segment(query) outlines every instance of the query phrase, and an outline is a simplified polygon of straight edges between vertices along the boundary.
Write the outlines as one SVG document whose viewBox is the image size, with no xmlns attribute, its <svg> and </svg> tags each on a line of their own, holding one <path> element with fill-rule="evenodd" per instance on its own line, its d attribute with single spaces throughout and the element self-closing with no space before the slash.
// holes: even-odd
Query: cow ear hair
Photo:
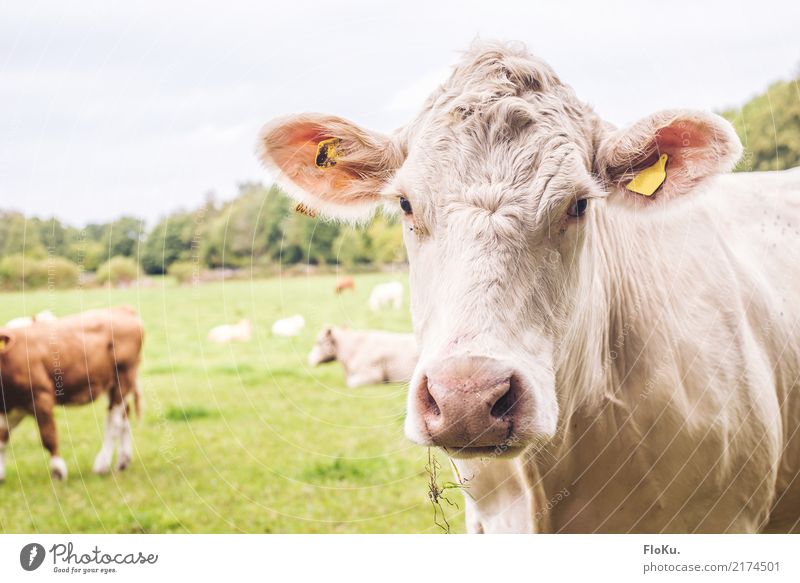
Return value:
<svg viewBox="0 0 800 583">
<path fill-rule="evenodd" d="M 685 195 L 713 176 L 731 170 L 741 156 L 742 145 L 731 124 L 718 115 L 690 110 L 666 110 L 644 118 L 628 128 L 615 131 L 604 137 L 598 150 L 595 162 L 597 173 L 616 198 L 643 204 L 658 200 L 667 200 Z"/>
<path fill-rule="evenodd" d="M 258 147 L 258 155 L 264 165 L 277 173 L 277 181 L 298 204 L 295 211 L 311 216 L 319 214 L 327 217 L 355 221 L 369 217 L 380 203 L 380 192 L 403 162 L 404 156 L 397 145 L 387 136 L 366 130 L 343 118 L 320 114 L 303 114 L 276 119 L 266 125 L 261 132 Z"/>
</svg>

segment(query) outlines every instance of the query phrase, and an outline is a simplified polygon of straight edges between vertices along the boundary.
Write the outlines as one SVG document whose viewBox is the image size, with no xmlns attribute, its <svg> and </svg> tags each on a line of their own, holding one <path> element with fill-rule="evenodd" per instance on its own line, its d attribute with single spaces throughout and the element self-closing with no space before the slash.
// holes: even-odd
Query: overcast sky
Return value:
<svg viewBox="0 0 800 583">
<path fill-rule="evenodd" d="M 623 125 L 660 108 L 681 106 L 716 109 L 739 105 L 773 81 L 797 73 L 800 62 L 800 1 L 694 2 L 609 1 L 443 2 L 438 0 L 281 2 L 73 1 L 1 0 L 0 5 L 0 208 L 13 208 L 41 216 L 55 215 L 77 225 L 130 213 L 152 221 L 172 210 L 196 206 L 212 190 L 222 200 L 233 196 L 240 181 L 270 180 L 253 156 L 256 134 L 263 123 L 275 116 L 304 110 L 337 113 L 376 130 L 389 131 L 409 120 L 429 92 L 447 75 L 448 68 L 475 37 L 523 40 L 608 121 Z"/>
</svg>

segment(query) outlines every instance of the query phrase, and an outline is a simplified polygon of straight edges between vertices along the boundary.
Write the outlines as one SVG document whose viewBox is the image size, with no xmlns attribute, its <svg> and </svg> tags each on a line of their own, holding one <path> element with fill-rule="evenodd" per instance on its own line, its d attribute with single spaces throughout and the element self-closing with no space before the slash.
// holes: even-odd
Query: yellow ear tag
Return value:
<svg viewBox="0 0 800 583">
<path fill-rule="evenodd" d="M 665 153 L 661 155 L 656 163 L 640 172 L 627 184 L 626 188 L 631 191 L 646 196 L 651 196 L 664 182 L 666 178 L 666 172 L 665 168 L 669 156 Z"/>
<path fill-rule="evenodd" d="M 336 165 L 339 154 L 337 147 L 340 142 L 340 138 L 331 138 L 318 142 L 317 151 L 315 160 L 315 164 L 318 168 L 327 169 Z"/>
<path fill-rule="evenodd" d="M 295 209 L 296 212 L 312 218 L 316 217 L 316 212 L 312 209 L 308 207 L 303 203 L 298 203 Z"/>
</svg>

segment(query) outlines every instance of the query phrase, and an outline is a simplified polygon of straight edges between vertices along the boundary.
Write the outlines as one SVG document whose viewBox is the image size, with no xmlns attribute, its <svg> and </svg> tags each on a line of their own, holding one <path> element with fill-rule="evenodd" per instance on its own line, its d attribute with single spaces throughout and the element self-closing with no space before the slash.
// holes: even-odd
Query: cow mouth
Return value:
<svg viewBox="0 0 800 583">
<path fill-rule="evenodd" d="M 457 459 L 491 458 L 498 459 L 508 459 L 516 457 L 521 454 L 525 446 L 517 444 L 510 444 L 506 443 L 493 446 L 467 446 L 463 447 L 439 446 L 449 457 Z"/>
</svg>

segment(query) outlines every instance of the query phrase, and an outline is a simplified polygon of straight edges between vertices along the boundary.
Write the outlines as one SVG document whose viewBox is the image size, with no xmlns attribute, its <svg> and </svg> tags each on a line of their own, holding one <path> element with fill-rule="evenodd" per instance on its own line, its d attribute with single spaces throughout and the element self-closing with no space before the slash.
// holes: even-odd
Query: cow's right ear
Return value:
<svg viewBox="0 0 800 583">
<path fill-rule="evenodd" d="M 693 110 L 666 110 L 644 118 L 629 128 L 618 130 L 605 137 L 597 154 L 595 163 L 602 178 L 616 198 L 639 204 L 670 200 L 694 192 L 697 186 L 718 174 L 731 170 L 741 155 L 742 146 L 731 124 L 718 115 Z"/>
<path fill-rule="evenodd" d="M 300 203 L 297 210 L 313 216 L 318 212 L 326 217 L 350 220 L 356 220 L 368 217 L 380 201 L 379 192 L 401 165 L 404 157 L 398 147 L 386 136 L 365 130 L 342 118 L 319 114 L 304 114 L 271 121 L 261 132 L 258 151 L 259 157 L 266 167 L 277 171 L 279 184 Z"/>
</svg>

